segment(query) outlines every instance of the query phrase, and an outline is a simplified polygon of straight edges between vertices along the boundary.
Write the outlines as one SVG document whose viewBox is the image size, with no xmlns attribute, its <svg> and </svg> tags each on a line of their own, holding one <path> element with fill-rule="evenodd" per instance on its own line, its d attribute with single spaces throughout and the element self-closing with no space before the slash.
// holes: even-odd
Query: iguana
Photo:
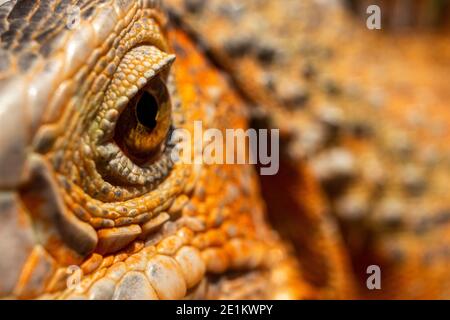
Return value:
<svg viewBox="0 0 450 320">
<path fill-rule="evenodd" d="M 397 156 L 406 152 L 415 163 L 407 178 L 425 166 L 409 153 L 403 134 L 391 137 L 391 124 L 373 130 L 381 116 L 372 111 L 367 92 L 374 80 L 362 76 L 362 92 L 352 91 L 349 65 L 380 40 L 384 49 L 390 44 L 375 37 L 360 47 L 349 46 L 354 39 L 365 40 L 366 32 L 352 31 L 357 24 L 339 4 L 328 6 L 309 1 L 274 1 L 223 2 L 219 1 L 186 1 L 118 0 L 44 1 L 12 0 L 0 6 L 0 218 L 0 297 L 26 299 L 253 299 L 365 298 L 365 281 L 357 277 L 362 268 L 373 263 L 381 264 L 386 289 L 383 297 L 449 297 L 445 247 L 448 233 L 445 193 L 441 186 L 448 182 L 447 159 L 434 164 L 427 192 L 414 181 L 386 178 L 385 170 L 399 161 Z M 179 142 L 171 137 L 173 131 L 181 128 L 191 131 L 197 119 L 207 128 L 280 128 L 282 141 L 280 174 L 261 178 L 252 165 L 189 164 L 175 161 L 169 156 Z M 424 213 L 414 215 L 398 205 L 397 184 L 412 192 L 411 206 L 432 206 L 431 218 Z M 339 31 L 344 35 L 346 46 L 332 38 Z M 389 141 L 399 152 L 387 157 Z M 439 105 L 449 95 L 444 83 Z M 423 271 L 427 286 L 414 279 Z M 444 57 L 450 53 L 444 42 L 439 53 Z M 336 61 L 332 56 L 339 53 L 348 60 Z M 440 151 L 441 156 L 447 146 L 441 137 Z M 423 75 L 429 66 L 417 65 Z M 391 83 L 380 82 L 380 92 Z M 392 172 L 404 172 L 402 163 Z M 417 83 L 405 84 L 412 91 Z M 388 67 L 395 71 L 394 58 Z M 434 253 L 427 261 L 420 258 Z"/>
</svg>

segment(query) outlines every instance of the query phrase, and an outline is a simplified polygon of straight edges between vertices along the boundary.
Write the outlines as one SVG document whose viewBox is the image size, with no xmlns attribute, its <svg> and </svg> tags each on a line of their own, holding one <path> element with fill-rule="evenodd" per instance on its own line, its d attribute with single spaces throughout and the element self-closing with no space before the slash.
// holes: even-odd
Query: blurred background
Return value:
<svg viewBox="0 0 450 320">
<path fill-rule="evenodd" d="M 410 32 L 414 29 L 418 29 L 425 30 L 429 29 L 436 30 L 449 30 L 450 24 L 449 20 L 450 16 L 450 2 L 447 0 L 396 0 L 392 1 L 384 0 L 346 0 L 346 3 L 351 10 L 363 19 L 366 19 L 366 8 L 370 5 L 374 4 L 379 6 L 384 14 L 382 20 L 385 29 L 397 31 Z"/>
<path fill-rule="evenodd" d="M 261 184 L 271 221 L 285 238 L 293 243 L 307 278 L 318 288 L 346 286 L 352 281 L 360 298 L 450 298 L 450 145 L 449 141 L 450 107 L 450 1 L 446 0 L 235 0 L 167 0 L 169 8 L 201 42 L 214 61 L 224 69 L 251 106 L 250 118 L 254 127 L 280 128 L 282 138 L 281 172 L 275 177 L 261 177 Z M 372 264 L 380 265 L 382 272 L 383 290 L 370 291 L 365 287 L 366 267 Z M 381 8 L 381 30 L 370 30 L 366 27 L 368 6 L 374 4 Z M 348 268 L 337 268 L 348 263 Z"/>
</svg>

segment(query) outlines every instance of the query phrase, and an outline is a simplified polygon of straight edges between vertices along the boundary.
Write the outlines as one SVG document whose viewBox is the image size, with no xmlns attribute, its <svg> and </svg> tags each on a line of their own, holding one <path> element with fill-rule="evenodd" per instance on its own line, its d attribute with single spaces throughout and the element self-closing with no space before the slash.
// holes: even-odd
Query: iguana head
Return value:
<svg viewBox="0 0 450 320">
<path fill-rule="evenodd" d="M 276 262 L 283 268 L 292 268 L 284 248 L 279 245 L 276 235 L 266 226 L 257 188 L 253 187 L 253 169 L 249 166 L 223 166 L 177 162 L 171 155 L 179 142 L 172 134 L 177 129 L 192 131 L 194 120 L 200 120 L 206 128 L 246 128 L 245 103 L 186 33 L 169 24 L 159 1 L 106 0 L 77 2 L 29 1 L 10 1 L 1 7 L 0 35 L 1 39 L 0 107 L 2 132 L 0 140 L 0 166 L 1 210 L 0 245 L 2 249 L 14 248 L 0 264 L 0 295 L 30 299 L 37 296 L 63 298 L 181 298 L 189 294 L 205 297 L 206 274 L 223 275 L 210 289 L 210 297 L 226 295 L 221 288 L 230 269 L 254 280 L 256 287 L 245 294 L 267 296 L 271 269 L 266 266 Z M 289 279 L 280 279 L 270 294 L 291 294 L 283 288 Z"/>
</svg>

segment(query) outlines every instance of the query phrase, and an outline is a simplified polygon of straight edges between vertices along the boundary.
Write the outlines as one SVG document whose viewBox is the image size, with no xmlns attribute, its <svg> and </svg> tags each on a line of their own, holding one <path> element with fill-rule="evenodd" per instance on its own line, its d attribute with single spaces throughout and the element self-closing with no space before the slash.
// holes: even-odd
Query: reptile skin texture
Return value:
<svg viewBox="0 0 450 320">
<path fill-rule="evenodd" d="M 450 299 L 450 203 L 448 195 L 450 176 L 450 107 L 450 43 L 447 25 L 435 33 L 417 31 L 414 35 L 373 31 L 341 1 L 253 0 L 10 0 L 0 7 L 0 298 L 11 299 Z M 201 121 L 204 129 L 280 129 L 280 166 L 277 175 L 261 176 L 255 165 L 184 163 L 170 156 L 180 143 L 173 133 L 178 128 L 194 133 L 196 121 Z M 367 266 L 380 265 L 382 290 L 370 290 L 366 288 Z M 74 6 L 80 10 L 75 22 L 67 18 Z M 142 100 L 153 108 L 141 109 Z"/>
</svg>

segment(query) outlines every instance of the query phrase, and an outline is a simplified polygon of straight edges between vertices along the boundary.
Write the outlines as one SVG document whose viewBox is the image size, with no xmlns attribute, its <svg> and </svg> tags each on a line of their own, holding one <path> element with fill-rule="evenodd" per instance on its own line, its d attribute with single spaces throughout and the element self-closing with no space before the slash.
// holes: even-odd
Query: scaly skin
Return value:
<svg viewBox="0 0 450 320">
<path fill-rule="evenodd" d="M 161 11 L 158 2 L 117 0 L 78 1 L 82 15 L 78 29 L 67 29 L 66 10 L 72 1 L 18 1 L 7 2 L 0 10 L 0 214 L 0 297 L 28 299 L 123 299 L 350 298 L 375 296 L 359 287 L 364 285 L 365 267 L 370 264 L 382 265 L 383 289 L 377 298 L 425 298 L 448 297 L 445 247 L 449 233 L 445 218 L 448 201 L 444 196 L 448 175 L 444 159 L 430 165 L 425 146 L 431 139 L 440 159 L 445 157 L 445 135 L 416 137 L 416 127 L 407 127 L 395 112 L 408 113 L 399 107 L 422 101 L 410 93 L 420 86 L 432 87 L 433 109 L 441 111 L 437 120 L 447 123 L 448 87 L 438 61 L 432 68 L 423 53 L 402 58 L 393 46 L 387 59 L 383 54 L 397 38 L 370 36 L 339 6 L 322 6 L 312 1 L 247 1 L 242 6 L 222 1 L 166 1 L 170 16 Z M 173 127 L 193 131 L 193 121 L 202 119 L 204 128 L 280 128 L 282 136 L 280 172 L 274 177 L 259 177 L 251 165 L 192 165 L 172 162 L 168 155 L 176 143 L 166 140 L 167 118 Z M 144 134 L 122 119 L 145 87 L 160 98 L 158 125 L 150 134 Z M 351 80 L 356 61 L 367 61 L 369 51 L 371 59 L 383 59 L 386 70 L 410 72 L 404 93 L 396 89 L 401 78 L 372 78 L 374 63 L 358 69 L 358 81 Z M 435 38 L 422 37 L 416 43 L 400 38 L 400 48 L 413 45 L 418 51 Z M 389 103 L 372 94 L 374 89 L 393 96 Z M 373 112 L 373 103 L 389 106 L 383 115 Z M 405 159 L 406 140 L 417 142 L 412 156 L 409 150 Z M 448 55 L 448 46 L 439 43 L 442 58 Z M 140 160 L 151 151 L 150 165 Z M 412 207 L 423 209 L 410 214 Z M 411 166 L 402 166 L 406 158 Z"/>
<path fill-rule="evenodd" d="M 245 103 L 214 66 L 209 63 L 183 31 L 168 27 L 166 18 L 155 1 L 87 1 L 82 7 L 82 18 L 77 30 L 63 28 L 65 6 L 50 1 L 9 3 L 2 9 L 7 19 L 2 20 L 2 52 L 9 59 L 2 65 L 1 82 L 2 123 L 4 132 L 1 138 L 1 217 L 0 244 L 2 253 L 0 295 L 8 298 L 105 299 L 254 298 L 309 298 L 312 294 L 289 250 L 265 221 L 263 205 L 252 166 L 212 165 L 191 165 L 170 161 L 171 142 L 163 141 L 164 148 L 149 165 L 130 160 L 125 150 L 117 146 L 123 137 L 114 135 L 121 121 L 119 115 L 130 107 L 133 96 L 145 86 L 161 95 L 163 86 L 154 83 L 166 81 L 170 100 L 160 100 L 170 104 L 172 126 L 193 131 L 193 120 L 203 120 L 204 128 L 246 128 L 248 124 L 244 114 Z M 47 31 L 47 40 L 57 36 L 56 42 L 25 42 L 23 29 L 41 8 L 47 14 L 41 20 L 39 31 Z M 140 148 L 148 143 L 139 134 L 130 141 Z M 172 47 L 177 47 L 177 64 L 171 68 L 174 59 Z M 22 28 L 15 27 L 13 16 L 20 20 Z M 150 139 L 158 139 L 156 129 L 150 133 Z M 30 38 L 42 39 L 35 31 Z M 75 265 L 82 269 L 71 274 Z M 8 39 L 8 30 L 16 31 Z M 18 54 L 11 54 L 19 45 Z M 27 56 L 26 65 L 20 60 Z"/>
<path fill-rule="evenodd" d="M 299 202 L 312 201 L 316 198 L 304 190 L 308 183 L 297 177 L 312 176 L 313 181 L 319 182 L 327 200 L 325 208 L 337 218 L 351 258 L 354 271 L 358 278 L 358 296 L 370 298 L 449 298 L 448 248 L 449 224 L 448 184 L 450 180 L 449 161 L 449 88 L 448 76 L 450 56 L 448 32 L 432 33 L 419 29 L 396 34 L 394 25 L 415 12 L 411 3 L 421 8 L 415 15 L 429 16 L 423 8 L 439 5 L 449 10 L 449 1 L 355 1 L 364 18 L 353 16 L 339 2 L 297 1 L 191 1 L 169 0 L 172 8 L 184 23 L 207 46 L 211 56 L 228 72 L 254 106 L 258 123 L 281 129 L 284 137 L 281 177 L 262 179 L 262 190 L 273 224 L 295 243 L 301 264 L 307 240 L 301 237 L 300 227 L 308 212 Z M 382 5 L 383 31 L 366 30 L 366 9 L 369 4 Z M 367 265 L 378 264 L 382 271 L 382 290 L 366 290 Z M 281 184 L 289 186 L 289 195 L 274 193 Z M 398 6 L 409 7 L 409 11 L 389 11 Z M 339 237 L 330 237 L 335 246 L 339 247 Z M 316 208 L 322 202 L 316 199 Z"/>
</svg>

